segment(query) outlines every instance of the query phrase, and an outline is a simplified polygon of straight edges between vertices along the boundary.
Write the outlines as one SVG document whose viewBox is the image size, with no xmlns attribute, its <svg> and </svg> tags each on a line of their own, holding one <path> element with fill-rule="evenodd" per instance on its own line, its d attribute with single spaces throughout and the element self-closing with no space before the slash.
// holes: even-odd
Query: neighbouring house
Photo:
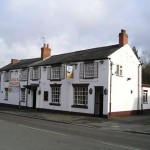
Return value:
<svg viewBox="0 0 150 150">
<path fill-rule="evenodd" d="M 13 59 L 11 63 L 0 69 L 1 78 L 0 91 L 0 104 L 7 105 L 24 106 L 30 108 L 51 110 L 67 112 L 79 113 L 95 115 L 108 118 L 119 116 L 125 116 L 138 113 L 145 109 L 150 110 L 149 106 L 145 104 L 142 106 L 143 102 L 141 72 L 141 64 L 135 55 L 132 49 L 128 44 L 128 36 L 125 30 L 122 29 L 119 35 L 119 44 L 102 47 L 93 48 L 74 52 L 51 56 L 51 50 L 48 45 L 45 44 L 41 49 L 41 57 L 39 58 L 19 60 Z"/>
<path fill-rule="evenodd" d="M 143 100 L 141 104 L 142 110 L 144 110 L 145 113 L 149 112 L 148 113 L 150 112 L 150 85 L 143 84 L 142 86 L 143 88 L 142 87 L 143 91 Z"/>
</svg>

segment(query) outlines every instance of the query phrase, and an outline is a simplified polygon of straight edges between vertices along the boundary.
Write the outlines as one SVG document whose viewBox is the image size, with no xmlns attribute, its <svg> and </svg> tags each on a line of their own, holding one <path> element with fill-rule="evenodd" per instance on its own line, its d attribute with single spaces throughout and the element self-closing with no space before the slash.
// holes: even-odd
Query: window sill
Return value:
<svg viewBox="0 0 150 150">
<path fill-rule="evenodd" d="M 21 102 L 25 102 L 25 100 L 20 100 L 22 101 L 18 101 Z"/>
<path fill-rule="evenodd" d="M 84 79 L 94 79 L 94 77 L 84 77 Z"/>
<path fill-rule="evenodd" d="M 61 81 L 61 79 L 50 79 L 50 81 Z"/>
<path fill-rule="evenodd" d="M 79 108 L 88 109 L 88 106 L 86 105 L 72 105 L 71 107 L 75 108 Z"/>
<path fill-rule="evenodd" d="M 116 74 L 116 76 L 120 77 L 124 77 L 121 75 Z"/>
<path fill-rule="evenodd" d="M 43 100 L 44 102 L 48 102 L 48 100 Z"/>
<path fill-rule="evenodd" d="M 32 81 L 38 81 L 40 79 L 32 79 Z"/>
<path fill-rule="evenodd" d="M 143 104 L 148 104 L 148 102 L 143 102 Z"/>
<path fill-rule="evenodd" d="M 60 106 L 62 105 L 59 103 L 49 103 L 49 105 Z"/>
</svg>

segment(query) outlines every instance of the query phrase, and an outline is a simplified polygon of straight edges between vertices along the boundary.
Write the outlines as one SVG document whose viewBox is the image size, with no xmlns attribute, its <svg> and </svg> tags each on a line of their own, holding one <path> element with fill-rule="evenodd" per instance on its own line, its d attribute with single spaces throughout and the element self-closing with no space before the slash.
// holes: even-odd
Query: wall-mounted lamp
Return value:
<svg viewBox="0 0 150 150">
<path fill-rule="evenodd" d="M 102 64 L 105 62 L 102 60 L 99 61 L 101 65 Z"/>
<path fill-rule="evenodd" d="M 93 91 L 91 87 L 89 90 L 89 94 L 92 94 Z"/>
<path fill-rule="evenodd" d="M 131 78 L 127 78 L 127 81 L 131 80 Z"/>
<path fill-rule="evenodd" d="M 104 90 L 104 94 L 107 95 L 108 93 L 108 91 L 106 87 Z"/>
<path fill-rule="evenodd" d="M 76 69 L 77 69 L 77 65 L 79 64 L 74 64 L 75 68 Z"/>
<path fill-rule="evenodd" d="M 46 71 L 46 66 L 45 67 L 44 65 L 43 70 Z"/>
<path fill-rule="evenodd" d="M 41 90 L 39 90 L 38 92 L 39 96 L 41 94 Z"/>
<path fill-rule="evenodd" d="M 30 94 L 30 89 L 28 89 L 28 94 Z"/>
</svg>

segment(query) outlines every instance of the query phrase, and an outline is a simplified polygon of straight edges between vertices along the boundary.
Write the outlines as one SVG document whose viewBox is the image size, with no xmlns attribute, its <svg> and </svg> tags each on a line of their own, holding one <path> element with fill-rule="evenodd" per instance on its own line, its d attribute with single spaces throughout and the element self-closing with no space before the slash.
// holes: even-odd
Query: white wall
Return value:
<svg viewBox="0 0 150 150">
<path fill-rule="evenodd" d="M 126 45 L 114 53 L 110 56 L 112 61 L 114 65 L 113 66 L 112 85 L 112 112 L 123 111 L 128 111 L 140 109 L 140 102 L 138 105 L 138 93 L 142 92 L 141 91 L 141 88 L 140 89 L 140 91 L 138 91 L 138 70 L 139 62 L 133 52 L 129 45 Z M 115 72 L 116 70 L 116 65 L 121 65 L 123 68 L 123 75 L 121 76 L 117 76 Z M 140 86 L 141 87 L 141 79 L 140 79 L 140 83 L 139 88 Z M 141 93 L 139 96 L 141 100 Z M 141 76 L 141 73 L 140 75 L 139 79 Z"/>
<path fill-rule="evenodd" d="M 99 63 L 99 61 L 95 61 L 98 62 L 98 78 L 92 79 L 80 79 L 79 76 L 80 66 L 80 62 L 77 63 L 76 68 L 74 64 L 74 77 L 69 79 L 65 79 L 60 81 L 53 81 L 47 80 L 47 68 L 46 70 L 42 67 L 41 69 L 42 73 L 42 77 L 40 83 L 40 87 L 42 92 L 41 95 L 41 99 L 39 99 L 38 106 L 40 108 L 50 109 L 66 111 L 77 112 L 94 114 L 95 95 L 95 86 L 102 86 L 108 88 L 108 60 L 104 60 L 104 63 L 102 64 Z M 88 89 L 88 91 L 91 87 L 93 91 L 92 95 L 88 93 L 88 109 L 80 108 L 75 108 L 71 107 L 73 104 L 73 88 L 72 84 L 87 84 L 85 83 L 89 84 Z M 61 106 L 57 106 L 49 105 L 49 104 L 51 101 L 51 91 L 50 84 L 62 84 L 61 87 L 61 101 L 60 99 Z M 107 114 L 108 110 L 107 103 L 107 94 L 104 98 L 103 113 L 106 114 Z M 43 99 L 43 95 L 44 91 L 48 91 L 49 93 L 49 99 L 48 101 L 44 101 Z M 68 65 L 66 64 L 62 64 L 66 67 Z"/>
<path fill-rule="evenodd" d="M 108 95 L 104 95 L 103 100 L 103 114 L 106 115 L 109 113 L 109 109 L 110 97 L 111 96 L 111 112 L 126 111 L 135 110 L 140 109 L 141 103 L 141 93 L 140 95 L 141 89 L 138 89 L 138 71 L 139 62 L 129 46 L 130 45 L 125 45 L 125 46 L 113 53 L 110 57 L 113 63 L 112 74 L 113 72 L 112 79 L 112 92 L 110 96 L 110 60 L 108 59 L 104 60 L 103 64 L 101 64 L 98 59 L 94 62 L 98 62 L 98 78 L 90 79 L 80 79 L 79 77 L 80 67 L 80 63 L 84 62 L 76 62 L 77 65 L 73 65 L 74 69 L 74 77 L 69 79 L 65 79 L 60 81 L 53 81 L 47 80 L 47 69 L 41 67 L 41 79 L 36 81 L 30 80 L 30 71 L 29 74 L 29 80 L 28 85 L 35 84 L 39 84 L 39 87 L 37 87 L 36 97 L 36 108 L 52 109 L 57 110 L 86 113 L 94 114 L 95 94 L 95 86 L 103 86 L 104 89 L 108 89 Z M 73 88 L 72 84 L 85 84 L 89 84 L 88 89 L 92 88 L 93 92 L 91 95 L 88 91 L 88 109 L 80 108 L 75 108 L 71 107 L 73 104 Z M 1 86 L 1 90 L 0 97 L 0 103 L 5 103 L 17 105 L 19 104 L 19 92 L 10 92 L 9 95 L 8 101 L 4 100 L 4 89 L 9 87 L 9 82 L 3 82 L 3 72 L 2 74 Z M 51 102 L 51 89 L 50 84 L 61 84 L 61 97 L 60 101 L 61 105 L 59 106 L 49 105 Z M 32 108 L 33 104 L 33 95 L 32 89 L 28 95 L 28 99 L 27 106 Z M 123 76 L 121 77 L 115 74 L 117 64 L 123 66 Z M 49 95 L 48 101 L 44 101 L 44 91 L 48 91 Z M 21 82 L 19 87 L 22 88 L 27 85 L 27 81 Z M 17 78 L 18 74 L 17 75 L 14 70 L 12 73 L 12 77 Z M 41 90 L 41 94 L 39 96 L 38 91 Z M 27 103 L 21 103 L 24 107 Z M 141 85 L 141 81 L 140 79 L 139 88 Z M 66 67 L 68 64 L 62 64 Z M 139 95 L 139 105 L 138 102 L 138 95 Z M 142 76 L 140 74 L 139 78 Z M 132 80 L 127 80 L 129 78 Z"/>
<path fill-rule="evenodd" d="M 0 99 L 0 103 L 8 104 L 19 105 L 19 92 L 20 94 L 19 86 L 11 87 L 9 86 L 9 82 L 3 82 L 4 75 L 4 71 L 1 75 L 1 88 Z M 11 73 L 11 79 L 17 79 L 15 80 L 19 79 L 18 72 L 18 70 L 14 70 L 10 71 Z M 5 88 L 8 88 L 8 100 L 5 100 Z"/>
</svg>

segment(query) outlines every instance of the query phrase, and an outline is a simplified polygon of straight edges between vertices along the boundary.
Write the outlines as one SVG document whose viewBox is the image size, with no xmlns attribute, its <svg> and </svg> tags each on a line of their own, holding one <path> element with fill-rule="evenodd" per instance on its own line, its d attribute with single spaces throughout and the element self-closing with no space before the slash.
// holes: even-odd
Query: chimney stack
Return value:
<svg viewBox="0 0 150 150">
<path fill-rule="evenodd" d="M 44 59 L 45 59 L 51 56 L 51 49 L 49 48 L 49 44 L 46 45 L 45 43 L 44 45 L 41 49 L 41 58 Z"/>
<path fill-rule="evenodd" d="M 11 64 L 15 64 L 19 62 L 21 60 L 15 59 L 11 59 Z"/>
<path fill-rule="evenodd" d="M 122 29 L 121 29 L 121 33 L 119 33 L 119 44 L 120 46 L 124 46 L 124 45 L 128 44 L 128 36 L 126 32 L 126 30 Z"/>
</svg>

